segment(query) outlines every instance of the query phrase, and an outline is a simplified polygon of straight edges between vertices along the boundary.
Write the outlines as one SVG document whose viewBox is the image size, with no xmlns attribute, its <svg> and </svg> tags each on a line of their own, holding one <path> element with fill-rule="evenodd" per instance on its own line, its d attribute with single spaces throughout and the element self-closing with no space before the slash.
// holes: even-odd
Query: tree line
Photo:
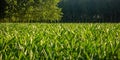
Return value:
<svg viewBox="0 0 120 60">
<path fill-rule="evenodd" d="M 119 22 L 120 20 L 120 0 L 73 0 L 75 1 L 71 0 L 0 0 L 0 21 L 7 22 Z"/>
<path fill-rule="evenodd" d="M 120 4 L 120 0 L 73 0 L 75 1 L 71 0 L 62 0 L 62 1 L 59 6 L 61 7 L 64 14 L 63 19 L 62 21 L 65 22 L 119 22 L 120 20 L 120 6 L 119 8 Z"/>
<path fill-rule="evenodd" d="M 1 8 L 0 6 L 1 10 L 0 8 L 1 12 L 0 10 L 1 14 L 0 15 L 1 16 L 0 18 L 5 18 L 1 20 L 1 21 L 5 22 L 3 21 L 8 22 L 46 22 L 57 21 L 61 20 L 62 14 L 61 9 L 57 6 L 60 1 L 61 0 L 1 0 L 0 4 Z"/>
</svg>

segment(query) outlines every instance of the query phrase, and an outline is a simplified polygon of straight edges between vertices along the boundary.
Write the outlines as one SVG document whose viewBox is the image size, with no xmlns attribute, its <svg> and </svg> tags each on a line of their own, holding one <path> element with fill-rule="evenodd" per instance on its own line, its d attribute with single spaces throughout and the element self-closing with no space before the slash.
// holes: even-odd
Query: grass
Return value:
<svg viewBox="0 0 120 60">
<path fill-rule="evenodd" d="M 47 24 L 38 24 L 40 23 L 33 24 L 29 24 L 23 23 L 25 24 L 13 23 L 0 23 L 0 60 L 45 60 L 74 60 L 72 59 L 78 60 L 76 59 L 85 60 L 116 60 L 120 59 L 120 24 L 105 24 L 107 23 L 101 24 L 90 24 L 92 23 L 86 24 Z"/>
</svg>

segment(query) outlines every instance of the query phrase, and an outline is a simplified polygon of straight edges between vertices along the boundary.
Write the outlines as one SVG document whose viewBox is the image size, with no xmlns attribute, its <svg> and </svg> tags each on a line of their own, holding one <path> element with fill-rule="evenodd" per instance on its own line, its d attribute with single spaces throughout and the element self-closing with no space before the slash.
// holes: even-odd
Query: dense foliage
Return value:
<svg viewBox="0 0 120 60">
<path fill-rule="evenodd" d="M 1 21 L 24 21 L 22 22 L 27 21 L 35 22 L 40 22 L 44 21 L 45 22 L 56 21 L 61 20 L 60 22 L 120 22 L 120 0 L 73 0 L 75 1 L 71 0 L 26 0 L 28 1 L 24 0 L 0 0 L 0 22 L 1 20 L 1 19 L 5 18 L 5 19 Z M 61 19 L 62 15 L 63 15 L 62 21 Z M 61 9 L 62 7 L 62 12 L 61 11 L 60 7 Z M 58 7 L 59 5 L 59 9 Z M 61 13 L 63 12 L 63 14 Z"/>
<path fill-rule="evenodd" d="M 44 60 L 42 59 L 49 60 L 78 60 L 76 59 L 85 60 L 119 60 L 120 58 L 120 24 L 15 24 L 9 23 L 11 24 L 0 24 L 1 29 L 0 30 L 0 60 Z"/>
<path fill-rule="evenodd" d="M 62 15 L 61 10 L 61 9 L 57 7 L 57 4 L 61 1 L 59 0 L 5 0 L 4 4 L 5 2 L 7 6 L 4 6 L 5 10 L 6 8 L 5 13 L 6 13 L 5 17 L 6 19 L 5 20 L 13 21 L 14 23 L 14 21 L 17 22 L 28 22 L 33 21 L 31 22 L 38 21 L 49 21 L 60 20 L 62 16 L 60 15 Z"/>
</svg>

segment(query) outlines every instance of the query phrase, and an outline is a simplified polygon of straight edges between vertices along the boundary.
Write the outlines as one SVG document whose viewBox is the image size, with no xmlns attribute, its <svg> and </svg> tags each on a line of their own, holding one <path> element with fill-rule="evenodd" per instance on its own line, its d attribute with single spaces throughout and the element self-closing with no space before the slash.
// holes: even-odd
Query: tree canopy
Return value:
<svg viewBox="0 0 120 60">
<path fill-rule="evenodd" d="M 55 21 L 59 21 L 61 20 L 61 22 L 120 22 L 120 0 L 73 0 L 75 1 L 71 0 L 0 0 L 0 9 L 1 7 L 0 11 L 1 15 L 0 13 L 0 19 L 3 18 L 5 18 L 4 21 L 10 21 L 27 22 L 25 21 L 30 22 L 39 22 L 43 21 L 46 22 Z M 62 16 L 63 14 L 63 18 Z M 62 18 L 62 20 L 60 19 Z"/>
<path fill-rule="evenodd" d="M 5 18 L 6 16 L 6 20 L 8 20 L 18 22 L 30 22 L 33 21 L 31 22 L 36 21 L 55 21 L 53 20 L 57 21 L 61 19 L 62 15 L 61 9 L 57 6 L 60 1 L 61 0 L 5 0 L 7 4 L 5 12 L 6 14 Z"/>
</svg>

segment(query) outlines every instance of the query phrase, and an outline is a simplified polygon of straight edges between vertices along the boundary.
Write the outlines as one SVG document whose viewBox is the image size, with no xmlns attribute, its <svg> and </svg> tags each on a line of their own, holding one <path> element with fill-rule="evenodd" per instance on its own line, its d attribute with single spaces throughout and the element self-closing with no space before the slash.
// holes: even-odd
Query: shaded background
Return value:
<svg viewBox="0 0 120 60">
<path fill-rule="evenodd" d="M 120 22 L 120 0 L 73 0 L 75 1 L 71 0 L 62 0 L 62 1 L 59 5 L 59 7 L 61 7 L 64 14 L 63 17 L 62 22 Z"/>
</svg>

